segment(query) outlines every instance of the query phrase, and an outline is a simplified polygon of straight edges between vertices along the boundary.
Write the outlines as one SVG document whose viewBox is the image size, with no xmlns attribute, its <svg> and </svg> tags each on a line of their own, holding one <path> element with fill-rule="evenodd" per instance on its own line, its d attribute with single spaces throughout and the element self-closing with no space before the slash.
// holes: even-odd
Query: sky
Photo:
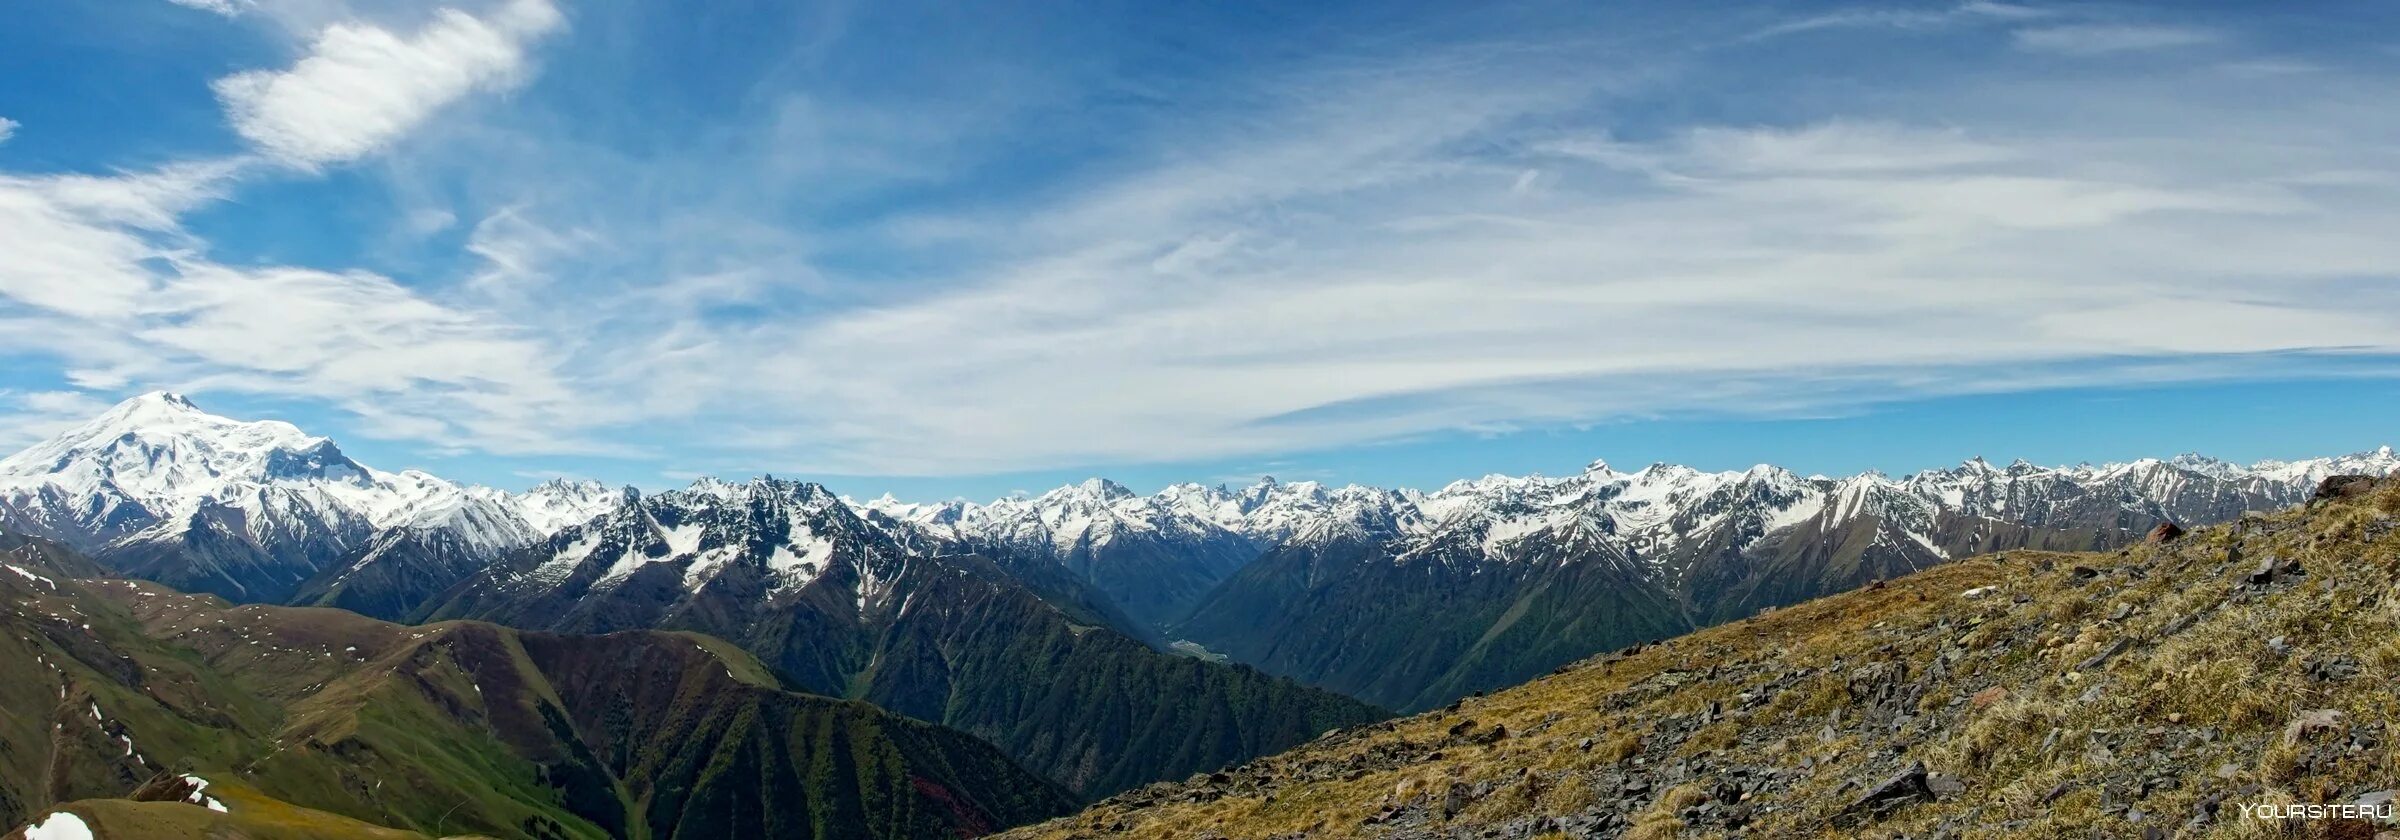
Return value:
<svg viewBox="0 0 2400 840">
<path fill-rule="evenodd" d="M 289 419 L 371 464 L 514 488 L 557 475 L 666 488 L 703 474 L 811 477 L 852 495 L 988 498 L 1106 474 L 1136 487 L 1277 477 L 1425 487 L 1483 473 L 1572 472 L 1593 461 L 1901 473 L 1977 456 L 2068 464 L 2200 451 L 2240 461 L 2342 454 L 2400 438 L 2400 29 L 2393 3 L 1054 3 L 242 0 L 27 4 L 0 33 L 0 447 L 22 447 L 145 390 L 172 389 L 225 416 Z"/>
</svg>

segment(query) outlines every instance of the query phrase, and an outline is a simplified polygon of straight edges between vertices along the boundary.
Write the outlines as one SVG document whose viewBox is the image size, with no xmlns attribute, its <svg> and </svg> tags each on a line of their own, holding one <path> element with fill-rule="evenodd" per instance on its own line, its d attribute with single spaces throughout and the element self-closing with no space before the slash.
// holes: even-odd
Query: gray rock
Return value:
<svg viewBox="0 0 2400 840">
<path fill-rule="evenodd" d="M 2254 570 L 2245 577 L 2245 582 L 2255 586 L 2261 586 L 2271 583 L 2275 575 L 2275 571 L 2279 562 L 2277 558 L 2271 556 L 2262 559 Z"/>
<path fill-rule="evenodd" d="M 1928 772 L 1923 762 L 1914 762 L 1897 774 L 1871 788 L 1842 811 L 1842 815 L 1855 820 L 1880 816 L 1911 803 L 1930 801 L 1935 797 L 1927 785 Z"/>
<path fill-rule="evenodd" d="M 1452 782 L 1443 797 L 1442 810 L 1445 819 L 1452 817 L 1462 811 L 1471 800 L 1470 795 L 1470 789 L 1464 783 Z"/>
</svg>

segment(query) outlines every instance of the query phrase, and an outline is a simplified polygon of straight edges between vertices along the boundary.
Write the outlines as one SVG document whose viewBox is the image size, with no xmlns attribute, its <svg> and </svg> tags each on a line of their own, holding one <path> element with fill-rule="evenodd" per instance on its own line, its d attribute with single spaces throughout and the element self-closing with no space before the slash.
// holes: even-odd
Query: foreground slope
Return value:
<svg viewBox="0 0 2400 840">
<path fill-rule="evenodd" d="M 116 799 L 166 774 L 188 774 L 297 809 L 434 835 L 471 833 L 501 837 L 952 837 L 979 833 L 1062 811 L 1068 795 L 974 737 L 851 702 L 788 692 L 755 660 L 721 641 L 677 633 L 633 632 L 586 638 L 522 632 L 469 621 L 409 628 L 328 609 L 240 607 L 142 582 L 68 579 L 60 565 L 31 566 L 32 554 L 1 554 L 0 680 L 0 824 L 21 824 L 59 803 Z M 129 819 L 156 809 L 92 805 L 94 819 Z M 229 798 L 235 821 L 254 817 Z"/>
<path fill-rule="evenodd" d="M 2400 718 L 2400 552 L 2400 485 L 2357 480 L 2354 494 L 2112 553 L 2011 552 L 1963 561 L 1635 650 L 1585 660 L 1544 679 L 1412 718 L 1354 729 L 1226 772 L 1125 793 L 1074 817 L 1016 831 L 1010 837 L 2208 837 L 2372 835 L 2364 823 L 2265 824 L 2243 816 L 2245 806 L 2387 802 L 2400 755 L 2392 727 Z"/>
<path fill-rule="evenodd" d="M 99 840 L 134 840 L 205 837 L 226 840 L 432 840 L 432 836 L 420 832 L 392 829 L 339 815 L 296 806 L 272 798 L 244 785 L 210 782 L 202 786 L 198 777 L 163 776 L 122 798 L 82 800 L 52 807 L 15 832 L 0 834 L 0 840 L 47 840 L 58 837 L 81 837 L 73 833 L 78 827 Z"/>
</svg>

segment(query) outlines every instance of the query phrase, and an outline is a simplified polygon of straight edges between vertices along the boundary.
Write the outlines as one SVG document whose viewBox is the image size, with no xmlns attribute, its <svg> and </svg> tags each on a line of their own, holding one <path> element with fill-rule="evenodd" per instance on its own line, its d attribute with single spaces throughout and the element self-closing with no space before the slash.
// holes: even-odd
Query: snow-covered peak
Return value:
<svg viewBox="0 0 2400 840">
<path fill-rule="evenodd" d="M 613 507 L 550 538 L 525 579 L 543 588 L 554 588 L 580 576 L 596 590 L 609 590 L 659 564 L 674 568 L 685 590 L 696 593 L 732 569 L 745 569 L 775 592 L 798 591 L 832 567 L 838 557 L 868 551 L 889 554 L 901 551 L 899 537 L 860 514 L 879 507 L 877 503 L 847 504 L 818 484 L 760 477 L 739 484 L 706 478 L 686 488 L 647 496 L 624 491 Z M 905 508 L 906 504 L 887 499 L 888 507 Z"/>
<path fill-rule="evenodd" d="M 278 420 L 244 421 L 210 414 L 180 394 L 152 392 L 125 400 L 90 421 L 0 461 L 0 510 L 36 531 L 96 549 L 119 539 L 173 540 L 204 510 L 230 511 L 266 552 L 302 541 L 339 549 L 364 542 L 366 533 L 398 528 L 447 530 L 479 548 L 517 546 L 590 516 L 612 504 L 615 494 L 598 484 L 555 482 L 520 496 L 489 488 L 464 485 L 419 470 L 380 471 L 351 460 L 336 443 Z"/>
<path fill-rule="evenodd" d="M 638 493 L 630 487 L 614 487 L 595 480 L 571 480 L 561 478 L 545 481 L 516 498 L 516 510 L 535 532 L 548 534 L 585 522 L 605 513 L 632 498 L 638 498 Z"/>
<path fill-rule="evenodd" d="M 205 413 L 181 395 L 155 391 L 124 401 L 91 421 L 0 461 L 0 487 L 28 488 L 48 484 L 78 495 L 115 491 L 153 508 L 186 512 L 210 492 L 231 483 L 316 482 L 367 483 L 367 470 L 344 456 L 330 440 L 308 435 L 290 424 L 278 421 L 237 421 Z"/>
<path fill-rule="evenodd" d="M 2242 477 L 2246 473 L 2243 468 L 2233 463 L 2195 453 L 2183 453 L 2166 460 L 2166 465 L 2222 480 Z"/>
<path fill-rule="evenodd" d="M 1123 485 L 1109 479 L 1094 477 L 1083 482 L 1077 487 L 1083 495 L 1108 502 L 1134 498 L 1137 494 Z"/>
<path fill-rule="evenodd" d="M 2313 484 L 2328 476 L 2343 474 L 2388 474 L 2400 470 L 2400 456 L 2396 456 L 2392 447 L 2387 445 L 2373 450 L 2340 456 L 2293 461 L 2261 461 L 2249 468 L 2248 473 L 2271 481 Z"/>
</svg>

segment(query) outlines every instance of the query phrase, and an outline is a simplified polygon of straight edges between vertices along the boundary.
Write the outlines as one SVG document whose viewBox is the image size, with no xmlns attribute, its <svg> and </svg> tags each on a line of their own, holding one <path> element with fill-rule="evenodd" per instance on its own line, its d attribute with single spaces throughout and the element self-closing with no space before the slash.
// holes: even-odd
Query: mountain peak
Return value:
<svg viewBox="0 0 2400 840">
<path fill-rule="evenodd" d="M 145 393 L 127 400 L 122 404 L 151 404 L 193 411 L 199 411 L 198 407 L 182 394 L 163 390 L 158 390 Z"/>
<path fill-rule="evenodd" d="M 121 401 L 86 424 L 84 428 L 140 426 L 147 428 L 186 428 L 196 425 L 214 426 L 235 425 L 241 422 L 208 413 L 179 393 L 161 390 L 144 393 Z"/>
<path fill-rule="evenodd" d="M 1109 501 L 1131 498 L 1136 495 L 1132 490 L 1110 479 L 1095 477 L 1082 482 L 1079 486 L 1084 493 Z"/>
</svg>

